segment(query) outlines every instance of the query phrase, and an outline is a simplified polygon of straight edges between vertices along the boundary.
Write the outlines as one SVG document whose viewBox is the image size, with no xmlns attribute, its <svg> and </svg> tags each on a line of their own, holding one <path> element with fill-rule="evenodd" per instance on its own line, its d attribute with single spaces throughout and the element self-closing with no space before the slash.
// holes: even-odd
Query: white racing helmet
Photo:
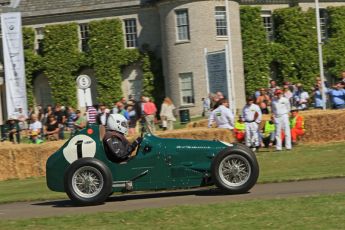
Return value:
<svg viewBox="0 0 345 230">
<path fill-rule="evenodd" d="M 119 132 L 123 134 L 127 134 L 128 128 L 128 124 L 127 120 L 123 115 L 119 114 L 110 114 L 107 121 L 107 127 L 109 130 L 113 130 Z"/>
</svg>

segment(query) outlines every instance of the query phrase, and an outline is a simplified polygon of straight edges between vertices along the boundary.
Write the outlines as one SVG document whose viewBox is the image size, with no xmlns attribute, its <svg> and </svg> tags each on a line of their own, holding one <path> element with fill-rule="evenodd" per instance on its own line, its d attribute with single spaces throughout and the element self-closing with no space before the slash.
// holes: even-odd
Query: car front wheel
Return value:
<svg viewBox="0 0 345 230">
<path fill-rule="evenodd" d="M 212 172 L 212 177 L 216 186 L 220 188 L 229 193 L 243 193 L 248 191 L 254 186 L 257 181 L 259 174 L 259 167 L 255 155 L 251 150 L 247 151 L 243 148 L 233 147 L 234 148 L 229 148 L 222 151 L 214 158 L 211 168 Z"/>
<path fill-rule="evenodd" d="M 83 158 L 74 162 L 68 167 L 66 171 L 64 180 L 65 186 L 65 190 L 70 199 L 75 203 L 79 205 L 91 205 L 103 203 L 107 198 L 112 191 L 112 176 L 110 171 L 108 167 L 104 165 L 101 161 L 93 158 Z"/>
</svg>

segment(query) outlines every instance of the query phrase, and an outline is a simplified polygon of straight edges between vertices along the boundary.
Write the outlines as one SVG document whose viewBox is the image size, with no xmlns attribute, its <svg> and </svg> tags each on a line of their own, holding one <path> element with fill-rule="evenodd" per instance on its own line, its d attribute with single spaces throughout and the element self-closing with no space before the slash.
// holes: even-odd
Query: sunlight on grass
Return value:
<svg viewBox="0 0 345 230">
<path fill-rule="evenodd" d="M 342 229 L 345 225 L 345 194 L 338 194 L 336 195 L 328 195 L 282 199 L 260 200 L 255 200 L 236 202 L 228 202 L 220 204 L 179 206 L 175 207 L 165 208 L 145 209 L 136 211 L 124 212 L 100 213 L 81 215 L 73 215 L 61 217 L 40 218 L 23 220 L 7 221 L 0 221 L 3 230 L 12 229 L 103 229 L 199 229 Z"/>
</svg>

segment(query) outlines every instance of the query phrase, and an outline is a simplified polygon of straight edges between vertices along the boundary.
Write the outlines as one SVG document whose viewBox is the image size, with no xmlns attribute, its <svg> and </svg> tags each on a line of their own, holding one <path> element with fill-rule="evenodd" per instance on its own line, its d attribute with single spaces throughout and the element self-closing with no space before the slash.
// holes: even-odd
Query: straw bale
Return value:
<svg viewBox="0 0 345 230">
<path fill-rule="evenodd" d="M 324 111 L 320 110 L 311 110 L 309 111 L 304 111 L 299 113 L 305 118 L 305 127 L 306 131 L 305 135 L 301 139 L 301 141 L 307 143 L 319 143 L 341 141 L 345 141 L 345 110 L 328 110 Z"/>
<path fill-rule="evenodd" d="M 306 132 L 304 136 L 300 138 L 300 141 L 304 143 L 321 143 L 339 141 L 345 141 L 345 110 L 308 110 L 298 112 L 304 117 L 305 121 L 305 126 Z M 187 128 L 192 129 L 194 128 L 207 127 L 208 122 L 207 119 L 198 121 L 187 124 Z M 263 126 L 264 122 L 269 119 L 271 115 L 263 115 L 261 126 Z"/>
<path fill-rule="evenodd" d="M 1 164 L 0 169 L 0 180 L 13 179 L 20 179 L 30 177 L 44 176 L 46 171 L 45 167 L 48 157 L 60 147 L 63 143 L 63 141 L 54 142 L 44 143 L 39 145 L 29 144 L 13 144 L 9 142 L 5 142 L 1 143 L 0 150 L 0 160 Z"/>
</svg>

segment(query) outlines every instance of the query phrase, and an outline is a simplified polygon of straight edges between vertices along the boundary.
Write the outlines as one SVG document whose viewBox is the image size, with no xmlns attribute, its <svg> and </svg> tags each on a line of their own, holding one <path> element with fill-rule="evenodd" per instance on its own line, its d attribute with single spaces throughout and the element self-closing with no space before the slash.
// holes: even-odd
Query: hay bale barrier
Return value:
<svg viewBox="0 0 345 230">
<path fill-rule="evenodd" d="M 345 110 L 308 110 L 306 111 L 300 111 L 299 114 L 303 116 L 305 120 L 305 127 L 306 131 L 305 135 L 300 138 L 300 142 L 305 143 L 323 143 L 332 142 L 345 141 Z M 187 129 L 191 129 L 196 128 L 200 129 L 202 127 L 206 128 L 208 123 L 206 119 L 190 123 L 187 125 Z M 263 125 L 265 121 L 269 119 L 271 115 L 264 115 L 261 124 Z"/>
<path fill-rule="evenodd" d="M 4 142 L 0 143 L 0 181 L 4 180 L 13 179 L 22 179 L 30 177 L 34 177 L 45 176 L 46 168 L 46 162 L 49 156 L 54 152 L 61 146 L 63 145 L 64 141 L 59 141 L 55 142 L 44 143 L 39 145 L 29 144 L 13 144 L 10 142 Z"/>
<path fill-rule="evenodd" d="M 0 181 L 11 179 L 21 179 L 31 177 L 45 176 L 45 167 L 48 157 L 62 146 L 65 141 L 58 141 L 54 142 L 47 142 L 39 145 L 29 144 L 13 144 L 9 142 L 0 142 Z M 330 142 L 345 141 L 345 110 L 329 110 L 325 111 L 319 110 L 308 110 L 299 113 L 305 117 L 306 134 L 299 140 L 303 143 L 323 143 Z M 202 120 L 197 122 L 192 122 L 188 124 L 186 129 L 175 130 L 171 131 L 157 132 L 156 135 L 165 138 L 197 139 L 202 140 L 219 140 L 233 143 L 235 139 L 230 131 L 225 129 L 211 128 L 207 128 L 207 120 Z M 267 115 L 262 119 L 265 120 L 270 119 Z M 131 142 L 135 137 L 130 137 Z"/>
<path fill-rule="evenodd" d="M 305 127 L 306 131 L 305 135 L 301 138 L 301 142 L 306 143 L 323 143 L 330 142 L 345 141 L 345 110 L 328 110 L 324 111 L 320 110 L 310 110 L 308 111 L 304 111 L 299 113 L 305 118 Z"/>
</svg>

